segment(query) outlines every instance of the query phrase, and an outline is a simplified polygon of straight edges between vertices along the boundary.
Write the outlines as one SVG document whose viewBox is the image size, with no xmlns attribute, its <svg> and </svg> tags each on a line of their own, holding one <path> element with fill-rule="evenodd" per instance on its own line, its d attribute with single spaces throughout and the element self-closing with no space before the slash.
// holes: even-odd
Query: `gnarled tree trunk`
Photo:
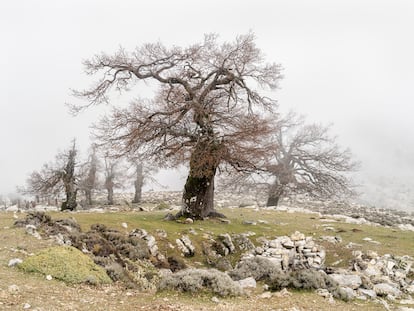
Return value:
<svg viewBox="0 0 414 311">
<path fill-rule="evenodd" d="M 181 216 L 190 217 L 196 219 L 203 219 L 207 217 L 225 217 L 224 215 L 217 212 L 214 208 L 214 181 L 215 175 L 220 159 L 219 153 L 220 145 L 216 143 L 207 140 L 199 143 L 197 145 L 191 156 L 190 163 L 190 171 L 184 187 L 183 198 L 183 205 L 182 209 L 176 216 Z"/>
<path fill-rule="evenodd" d="M 74 189 L 74 187 L 66 187 L 66 201 L 62 202 L 61 208 L 62 212 L 64 210 L 75 210 L 75 209 L 77 206 L 76 198 L 77 196 L 77 189 Z"/>
<path fill-rule="evenodd" d="M 61 204 L 61 210 L 74 210 L 77 205 L 76 199 L 77 193 L 77 188 L 75 182 L 75 166 L 76 162 L 75 161 L 76 155 L 75 142 L 72 148 L 68 154 L 68 159 L 65 167 L 62 173 L 62 179 L 65 189 L 66 197 L 66 201 Z"/>
<path fill-rule="evenodd" d="M 269 190 L 268 197 L 267 201 L 266 206 L 277 206 L 279 202 L 279 201 L 282 196 L 284 192 L 284 186 L 281 184 L 276 180 L 271 186 Z"/>
</svg>

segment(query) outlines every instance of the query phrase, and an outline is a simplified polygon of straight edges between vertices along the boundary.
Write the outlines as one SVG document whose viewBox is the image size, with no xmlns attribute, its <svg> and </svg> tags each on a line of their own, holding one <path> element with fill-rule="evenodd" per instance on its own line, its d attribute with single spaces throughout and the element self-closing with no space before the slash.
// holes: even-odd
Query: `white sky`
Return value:
<svg viewBox="0 0 414 311">
<path fill-rule="evenodd" d="M 74 136 L 84 152 L 89 144 L 89 126 L 102 111 L 101 107 L 92 109 L 74 119 L 69 115 L 64 103 L 77 101 L 70 94 L 70 89 L 82 89 L 90 84 L 83 72 L 81 61 L 102 51 L 113 52 L 120 46 L 130 49 L 147 42 L 161 41 L 168 45 L 187 45 L 203 39 L 203 33 L 219 33 L 223 40 L 232 40 L 235 36 L 252 30 L 257 35 L 257 43 L 269 60 L 283 64 L 285 77 L 280 90 L 274 94 L 283 111 L 294 109 L 307 115 L 310 120 L 334 124 L 333 132 L 339 136 L 340 143 L 351 148 L 357 158 L 363 162 L 361 178 L 375 183 L 377 178 L 391 178 L 398 183 L 414 185 L 414 129 L 413 86 L 414 76 L 414 2 L 409 0 L 369 1 L 358 0 L 294 1 L 257 0 L 253 1 L 216 0 L 202 1 L 165 1 L 41 0 L 37 1 L 5 0 L 0 2 L 0 64 L 2 71 L 0 78 L 0 194 L 14 191 L 16 185 L 23 185 L 29 172 L 40 168 L 43 163 L 53 159 L 58 150 L 66 148 Z"/>
</svg>

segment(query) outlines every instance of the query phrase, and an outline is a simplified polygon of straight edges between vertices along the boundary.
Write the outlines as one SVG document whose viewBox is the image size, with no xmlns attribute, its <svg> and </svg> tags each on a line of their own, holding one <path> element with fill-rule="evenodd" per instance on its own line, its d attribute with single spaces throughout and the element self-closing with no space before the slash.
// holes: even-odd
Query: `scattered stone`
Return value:
<svg viewBox="0 0 414 311">
<path fill-rule="evenodd" d="M 174 216 L 172 213 L 167 213 L 164 217 L 163 219 L 166 221 L 171 221 L 176 220 L 175 214 Z"/>
<path fill-rule="evenodd" d="M 6 207 L 6 212 L 18 212 L 18 210 L 19 210 L 17 205 L 12 205 L 14 206 L 11 206 L 7 208 Z"/>
<path fill-rule="evenodd" d="M 242 224 L 247 225 L 255 225 L 258 224 L 254 221 L 247 220 L 243 220 Z"/>
<path fill-rule="evenodd" d="M 241 288 L 256 288 L 257 284 L 255 279 L 253 277 L 249 277 L 238 281 Z"/>
<path fill-rule="evenodd" d="M 360 288 L 359 287 L 358 292 L 362 295 L 364 295 L 364 297 L 367 297 L 371 299 L 375 299 L 377 296 L 375 291 L 370 289 Z"/>
<path fill-rule="evenodd" d="M 211 299 L 212 302 L 216 303 L 220 303 L 220 300 L 215 296 L 214 295 Z"/>
<path fill-rule="evenodd" d="M 325 241 L 333 244 L 337 244 L 342 242 L 342 238 L 339 236 L 321 236 L 320 239 L 321 241 Z"/>
<path fill-rule="evenodd" d="M 9 259 L 8 267 L 12 267 L 22 263 L 23 261 L 22 259 L 18 258 L 14 258 L 10 260 Z"/>
<path fill-rule="evenodd" d="M 194 235 L 198 235 L 198 234 L 194 228 L 190 228 L 188 231 L 189 234 Z"/>
<path fill-rule="evenodd" d="M 340 287 L 340 289 L 341 289 L 344 294 L 345 292 L 346 298 L 347 296 L 347 300 L 352 300 L 356 298 L 356 296 L 355 292 L 352 288 L 348 287 Z"/>
<path fill-rule="evenodd" d="M 219 221 L 222 223 L 226 224 L 230 224 L 232 222 L 228 219 L 223 218 L 219 218 Z"/>
<path fill-rule="evenodd" d="M 8 286 L 8 292 L 13 295 L 18 294 L 20 292 L 20 288 L 16 285 L 15 284 Z"/>
<path fill-rule="evenodd" d="M 128 228 L 128 224 L 124 222 L 123 223 L 122 221 L 121 226 L 126 229 Z"/>
<path fill-rule="evenodd" d="M 38 234 L 37 229 L 35 225 L 27 224 L 29 225 L 26 225 L 25 229 L 27 234 L 31 235 L 36 238 L 39 239 L 41 239 L 41 237 L 39 233 Z"/>
<path fill-rule="evenodd" d="M 158 254 L 158 245 L 157 245 L 155 237 L 149 234 L 148 233 L 146 230 L 142 229 L 135 229 L 128 235 L 131 237 L 137 237 L 141 239 L 146 242 L 149 252 L 152 256 L 157 256 Z"/>
<path fill-rule="evenodd" d="M 251 251 L 255 249 L 255 247 L 254 245 L 248 237 L 248 235 L 244 234 L 233 234 L 232 236 L 233 242 L 238 249 L 244 251 Z"/>
<path fill-rule="evenodd" d="M 183 255 L 187 257 L 191 257 L 194 256 L 195 252 L 195 249 L 191 241 L 187 235 L 183 235 L 181 238 L 177 239 L 176 238 L 176 243 L 179 248 L 183 254 Z"/>
<path fill-rule="evenodd" d="M 304 234 L 299 232 L 300 231 L 294 231 L 296 232 L 292 234 L 290 238 L 292 241 L 296 241 L 305 240 L 305 236 Z"/>
<path fill-rule="evenodd" d="M 32 306 L 28 303 L 26 303 L 23 305 L 23 309 L 30 309 L 31 307 Z"/>
<path fill-rule="evenodd" d="M 289 297 L 293 295 L 285 288 L 284 288 L 280 291 L 275 293 L 275 296 L 281 298 L 285 297 Z"/>
<path fill-rule="evenodd" d="M 157 232 L 158 237 L 163 238 L 167 238 L 167 234 L 165 230 L 161 229 L 156 229 L 156 234 Z"/>
<path fill-rule="evenodd" d="M 362 245 L 357 243 L 349 242 L 345 247 L 345 248 L 350 249 L 352 249 L 356 247 L 361 247 Z"/>
<path fill-rule="evenodd" d="M 399 224 L 398 227 L 400 230 L 407 231 L 414 231 L 414 226 L 411 224 Z"/>
<path fill-rule="evenodd" d="M 235 247 L 233 243 L 232 239 L 228 233 L 224 233 L 226 234 L 220 234 L 218 237 L 218 238 L 220 241 L 228 251 L 230 254 L 235 252 Z"/>
<path fill-rule="evenodd" d="M 338 260 L 332 263 L 331 266 L 336 266 L 340 264 L 342 261 L 343 263 L 343 259 L 339 259 L 341 260 Z"/>
<path fill-rule="evenodd" d="M 46 280 L 50 281 L 54 278 L 49 274 L 47 275 L 46 275 L 45 279 L 46 277 Z"/>
<path fill-rule="evenodd" d="M 374 285 L 374 290 L 378 296 L 384 296 L 391 295 L 395 297 L 399 297 L 403 294 L 402 293 L 398 288 L 387 283 L 380 283 Z"/>
<path fill-rule="evenodd" d="M 324 298 L 328 299 L 332 298 L 332 294 L 330 293 L 328 289 L 324 289 L 320 288 L 321 289 L 317 289 L 316 292 L 318 295 Z"/>
<path fill-rule="evenodd" d="M 272 297 L 272 293 L 268 291 L 265 292 L 260 295 L 259 296 L 260 299 L 270 299 Z"/>
<path fill-rule="evenodd" d="M 335 273 L 330 275 L 335 281 L 337 281 L 340 286 L 344 287 L 348 287 L 354 289 L 356 289 L 362 285 L 362 281 L 360 276 L 355 274 L 337 274 Z"/>
<path fill-rule="evenodd" d="M 195 221 L 191 218 L 186 218 L 184 222 L 184 223 L 189 224 L 193 224 L 194 222 Z"/>
</svg>

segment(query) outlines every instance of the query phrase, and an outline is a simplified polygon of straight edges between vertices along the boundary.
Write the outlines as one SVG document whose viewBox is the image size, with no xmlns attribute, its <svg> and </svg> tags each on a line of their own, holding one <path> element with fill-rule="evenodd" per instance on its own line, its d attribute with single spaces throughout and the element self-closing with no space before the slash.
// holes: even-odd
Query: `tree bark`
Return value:
<svg viewBox="0 0 414 311">
<path fill-rule="evenodd" d="M 284 186 L 277 181 L 275 181 L 273 185 L 270 187 L 267 201 L 266 206 L 277 206 L 281 197 L 282 197 L 284 190 Z"/>
<path fill-rule="evenodd" d="M 280 198 L 280 196 L 273 195 L 269 195 L 267 201 L 266 206 L 277 206 Z"/>
<path fill-rule="evenodd" d="M 92 191 L 89 189 L 85 189 L 84 193 L 85 192 L 86 205 L 87 204 L 89 206 L 93 205 L 92 204 Z"/>
<path fill-rule="evenodd" d="M 114 186 L 107 186 L 107 203 L 108 205 L 112 205 L 114 204 L 113 193 L 114 195 L 113 187 Z"/>
<path fill-rule="evenodd" d="M 179 216 L 190 217 L 194 219 L 203 219 L 207 217 L 226 217 L 222 214 L 217 212 L 214 208 L 214 181 L 215 175 L 219 162 L 217 155 L 218 146 L 213 143 L 205 142 L 198 145 L 191 156 L 190 163 L 190 171 L 184 187 L 183 198 L 183 206 L 181 211 L 176 215 Z"/>
<path fill-rule="evenodd" d="M 76 199 L 77 193 L 77 189 L 75 183 L 75 168 L 76 160 L 75 162 L 76 154 L 75 143 L 73 143 L 73 148 L 69 151 L 67 163 L 64 170 L 63 169 L 62 179 L 65 189 L 66 197 L 66 201 L 61 204 L 61 210 L 74 210 L 77 205 Z"/>
<path fill-rule="evenodd" d="M 77 206 L 76 198 L 77 196 L 77 191 L 73 186 L 69 185 L 67 185 L 66 187 L 65 185 L 66 197 L 66 201 L 62 202 L 61 208 L 62 212 L 64 210 L 75 210 Z"/>
<path fill-rule="evenodd" d="M 142 164 L 138 164 L 136 167 L 136 179 L 134 183 L 135 191 L 134 198 L 132 202 L 133 203 L 140 203 L 141 201 L 142 196 L 143 178 L 143 166 Z"/>
</svg>

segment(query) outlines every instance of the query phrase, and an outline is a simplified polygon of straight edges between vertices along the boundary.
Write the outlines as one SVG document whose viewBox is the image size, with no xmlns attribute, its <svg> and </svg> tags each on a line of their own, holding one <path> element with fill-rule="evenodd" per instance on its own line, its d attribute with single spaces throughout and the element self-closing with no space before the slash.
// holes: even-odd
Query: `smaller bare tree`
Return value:
<svg viewBox="0 0 414 311">
<path fill-rule="evenodd" d="M 77 205 L 76 199 L 78 190 L 75 172 L 77 152 L 76 145 L 74 140 L 71 147 L 67 150 L 58 154 L 54 163 L 44 164 L 40 171 L 33 171 L 30 175 L 27 181 L 27 186 L 24 191 L 25 193 L 43 197 L 52 195 L 56 196 L 63 191 L 65 193 L 66 199 L 61 206 L 61 210 L 74 210 Z"/>
<path fill-rule="evenodd" d="M 122 158 L 115 158 L 108 155 L 108 153 L 105 153 L 104 158 L 104 187 L 107 192 L 107 205 L 114 205 L 114 188 L 123 188 L 127 178 L 128 178 L 127 172 L 127 168 L 123 164 Z"/>
<path fill-rule="evenodd" d="M 270 151 L 263 160 L 257 163 L 257 170 L 251 173 L 233 175 L 229 178 L 222 179 L 222 187 L 246 192 L 247 191 L 267 194 L 266 206 L 277 206 L 281 198 L 299 194 L 305 194 L 313 198 L 321 199 L 350 197 L 355 194 L 355 187 L 349 177 L 349 173 L 357 169 L 358 163 L 352 160 L 351 150 L 340 148 L 336 142 L 336 138 L 329 134 L 330 127 L 317 124 L 306 124 L 304 117 L 292 112 L 275 123 L 274 133 L 270 144 Z"/>
<path fill-rule="evenodd" d="M 339 198 L 355 194 L 353 185 L 347 174 L 357 168 L 358 163 L 352 160 L 351 150 L 340 148 L 336 142 L 336 138 L 329 134 L 330 127 L 317 124 L 306 124 L 304 118 L 294 113 L 290 113 L 278 123 L 278 128 L 275 132 L 275 148 L 272 156 L 264 167 L 264 171 L 268 173 L 273 177 L 273 181 L 269 186 L 269 194 L 266 206 L 276 206 L 280 198 L 289 194 L 305 194 L 315 198 Z"/>
<path fill-rule="evenodd" d="M 86 204 L 90 206 L 92 205 L 92 196 L 93 190 L 97 189 L 97 177 L 99 162 L 97 155 L 97 149 L 94 144 L 91 148 L 90 154 L 87 161 L 84 164 L 82 168 L 80 184 L 79 183 L 80 189 L 85 193 Z"/>
</svg>

